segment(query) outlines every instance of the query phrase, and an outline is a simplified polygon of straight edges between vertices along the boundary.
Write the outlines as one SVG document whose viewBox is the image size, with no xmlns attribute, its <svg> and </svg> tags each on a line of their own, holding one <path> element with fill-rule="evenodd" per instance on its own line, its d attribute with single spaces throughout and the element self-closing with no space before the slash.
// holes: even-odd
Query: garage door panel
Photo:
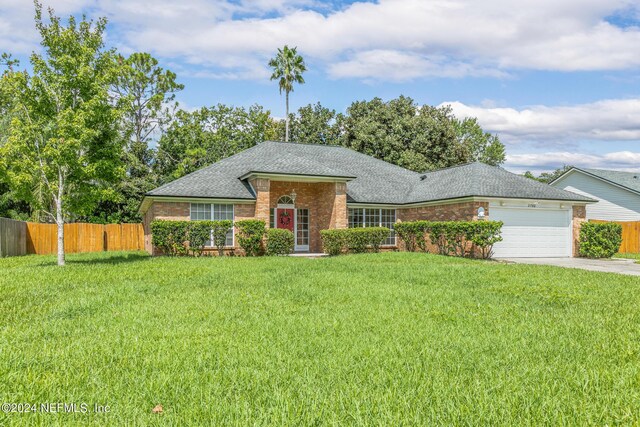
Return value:
<svg viewBox="0 0 640 427">
<path fill-rule="evenodd" d="M 503 221 L 502 235 L 503 241 L 494 245 L 494 257 L 567 257 L 571 255 L 570 245 L 571 217 L 568 210 L 546 210 L 530 208 L 491 208 L 490 213 L 490 220 Z"/>
</svg>

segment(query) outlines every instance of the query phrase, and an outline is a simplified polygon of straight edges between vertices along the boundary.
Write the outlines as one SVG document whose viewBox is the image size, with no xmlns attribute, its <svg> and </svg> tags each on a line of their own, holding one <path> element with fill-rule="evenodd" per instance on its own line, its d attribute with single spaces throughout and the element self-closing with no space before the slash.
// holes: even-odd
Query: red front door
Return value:
<svg viewBox="0 0 640 427">
<path fill-rule="evenodd" d="M 293 232 L 294 230 L 294 217 L 295 209 L 284 209 L 278 208 L 277 211 L 276 228 L 287 229 Z"/>
</svg>

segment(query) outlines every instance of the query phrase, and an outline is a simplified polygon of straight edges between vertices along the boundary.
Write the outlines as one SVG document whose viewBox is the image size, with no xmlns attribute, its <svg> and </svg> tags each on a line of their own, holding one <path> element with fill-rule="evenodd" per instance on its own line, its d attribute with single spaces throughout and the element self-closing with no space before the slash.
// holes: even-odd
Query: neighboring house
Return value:
<svg viewBox="0 0 640 427">
<path fill-rule="evenodd" d="M 597 200 L 597 203 L 589 204 L 586 208 L 586 218 L 613 221 L 640 221 L 640 172 L 635 173 L 610 170 L 579 168 L 573 167 L 549 184 L 554 187 L 559 188 Z"/>
<path fill-rule="evenodd" d="M 346 148 L 334 146 L 273 142 L 263 142 L 251 148 L 148 192 L 139 209 L 144 218 L 146 248 L 151 252 L 150 222 L 155 219 L 189 220 L 224 219 L 238 220 L 252 218 L 263 219 L 270 227 L 287 228 L 295 233 L 295 251 L 322 252 L 320 231 L 324 229 L 371 226 L 384 226 L 393 229 L 394 222 L 413 220 L 470 220 L 487 219 L 503 221 L 503 241 L 495 245 L 495 256 L 522 257 L 569 257 L 575 252 L 575 242 L 581 221 L 585 219 L 585 205 L 594 201 L 587 197 L 555 188 L 483 163 L 473 163 L 425 173 L 416 173 Z M 403 248 L 392 230 L 384 245 L 390 249 Z M 238 250 L 235 234 L 231 231 L 227 237 L 227 248 Z"/>
</svg>

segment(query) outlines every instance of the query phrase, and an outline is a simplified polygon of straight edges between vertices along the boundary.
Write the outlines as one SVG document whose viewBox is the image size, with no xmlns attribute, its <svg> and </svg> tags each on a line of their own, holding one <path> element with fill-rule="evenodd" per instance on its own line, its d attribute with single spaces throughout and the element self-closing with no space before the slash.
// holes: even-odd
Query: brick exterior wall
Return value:
<svg viewBox="0 0 640 427">
<path fill-rule="evenodd" d="M 482 206 L 485 210 L 485 215 L 489 216 L 489 202 L 479 202 L 475 201 L 473 202 L 453 203 L 447 204 L 426 206 L 413 208 L 397 209 L 397 220 L 402 221 L 428 220 L 435 221 L 468 221 L 477 219 L 477 209 Z"/>
<path fill-rule="evenodd" d="M 297 195 L 295 204 L 297 208 L 309 209 L 309 224 L 310 252 L 322 252 L 320 230 L 334 228 L 346 228 L 348 224 L 348 210 L 346 200 L 346 183 L 317 183 L 272 181 L 260 179 L 251 182 L 258 195 L 256 203 L 234 205 L 235 220 L 258 218 L 264 220 L 270 226 L 270 209 L 276 207 L 278 199 L 295 191 Z M 491 220 L 488 202 L 474 202 L 453 203 L 412 208 L 397 209 L 397 221 L 431 220 L 436 221 L 465 220 L 477 220 L 478 207 L 484 207 L 487 218 Z M 154 202 L 143 217 L 145 249 L 149 252 L 154 253 L 151 243 L 150 223 L 154 219 L 177 220 L 190 220 L 190 202 Z M 573 255 L 578 257 L 579 234 L 582 223 L 586 221 L 586 206 L 573 206 Z M 241 251 L 235 238 L 236 248 L 228 250 L 241 255 Z M 404 250 L 404 244 L 398 239 L 398 249 Z M 207 253 L 216 254 L 215 249 L 209 249 Z M 435 251 L 436 247 L 429 247 L 430 251 Z"/>
<path fill-rule="evenodd" d="M 322 246 L 320 234 L 321 230 L 333 228 L 347 228 L 346 184 L 330 182 L 326 183 L 318 183 L 283 181 L 271 181 L 270 186 L 270 196 L 268 210 L 277 207 L 277 201 L 281 196 L 291 194 L 294 190 L 296 194 L 295 204 L 296 208 L 309 210 L 309 236 L 310 252 L 322 252 Z"/>
<path fill-rule="evenodd" d="M 153 202 L 145 214 L 143 220 L 144 236 L 145 250 L 150 253 L 155 255 L 156 253 L 151 242 L 151 235 L 150 224 L 154 219 L 163 220 L 190 220 L 190 204 L 185 202 Z"/>
<path fill-rule="evenodd" d="M 573 256 L 578 258 L 579 254 L 579 243 L 580 229 L 583 223 L 587 221 L 586 218 L 586 206 L 573 206 Z"/>
<path fill-rule="evenodd" d="M 346 228 L 348 223 L 346 197 L 346 184 L 330 182 L 326 183 L 316 183 L 285 181 L 271 181 L 267 179 L 255 179 L 250 182 L 257 194 L 256 203 L 234 205 L 235 220 L 252 219 L 263 219 L 270 228 L 270 209 L 277 207 L 277 201 L 281 196 L 291 194 L 293 190 L 297 194 L 295 204 L 297 208 L 304 208 L 309 210 L 309 243 L 311 252 L 322 252 L 322 245 L 320 235 L 321 230 L 333 228 Z M 153 219 L 179 220 L 190 220 L 190 202 L 154 202 L 145 214 L 143 223 L 145 231 L 145 249 L 150 253 L 155 254 L 151 242 L 150 224 Z M 238 245 L 236 236 L 234 253 L 239 255 L 243 252 Z M 209 254 L 215 254 L 216 250 L 212 248 L 204 251 Z"/>
<path fill-rule="evenodd" d="M 250 181 L 250 183 L 256 193 L 255 218 L 258 219 L 264 220 L 269 228 L 270 209 L 269 211 L 270 199 L 270 180 L 266 179 L 255 179 Z"/>
</svg>

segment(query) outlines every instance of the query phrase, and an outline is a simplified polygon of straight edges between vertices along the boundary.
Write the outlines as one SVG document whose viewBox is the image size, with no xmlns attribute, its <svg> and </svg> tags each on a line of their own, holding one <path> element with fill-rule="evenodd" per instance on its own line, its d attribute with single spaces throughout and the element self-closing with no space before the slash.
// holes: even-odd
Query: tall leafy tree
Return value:
<svg viewBox="0 0 640 427">
<path fill-rule="evenodd" d="M 157 186 L 158 178 L 153 167 L 155 160 L 155 151 L 149 147 L 152 140 L 159 138 L 162 127 L 171 121 L 173 113 L 178 106 L 174 96 L 185 87 L 176 81 L 176 74 L 159 66 L 157 60 L 147 53 L 134 53 L 126 58 L 118 55 L 117 61 L 119 66 L 116 80 L 111 88 L 112 101 L 121 112 L 120 134 L 125 142 L 124 162 L 126 166 L 126 174 L 115 187 L 115 193 L 112 197 L 101 200 L 96 208 L 86 219 L 93 222 L 135 222 L 140 220 L 137 210 L 144 194 Z"/>
<path fill-rule="evenodd" d="M 469 160 L 482 162 L 490 165 L 497 166 L 505 162 L 505 148 L 497 136 L 484 131 L 479 124 L 476 118 L 467 118 L 461 119 L 453 118 L 453 124 L 455 128 L 458 142 L 468 150 Z"/>
<path fill-rule="evenodd" d="M 30 58 L 32 72 L 12 72 L 9 78 L 12 97 L 12 118 L 6 143 L 0 149 L 1 169 L 14 191 L 35 208 L 44 210 L 57 223 L 58 237 L 58 265 L 64 265 L 64 222 L 70 215 L 86 213 L 107 189 L 102 184 L 114 181 L 122 170 L 120 161 L 122 150 L 121 139 L 117 137 L 117 112 L 110 104 L 108 89 L 115 76 L 114 52 L 105 50 L 102 41 L 107 19 L 101 18 L 94 22 L 83 17 L 78 23 L 72 16 L 64 26 L 50 8 L 48 24 L 43 21 L 41 4 L 35 1 L 35 21 L 42 40 L 43 54 L 33 53 Z"/>
<path fill-rule="evenodd" d="M 322 106 L 319 102 L 302 107 L 294 114 L 290 114 L 290 130 L 291 140 L 300 143 L 309 143 L 334 145 L 339 143 L 339 128 L 336 121 L 337 116 L 336 111 Z M 280 128 L 280 134 L 284 134 L 284 129 Z"/>
<path fill-rule="evenodd" d="M 340 137 L 341 145 L 414 171 L 422 171 L 455 165 L 469 160 L 468 151 L 457 139 L 450 109 L 427 106 L 419 106 L 409 97 L 400 96 L 399 98 L 386 102 L 377 97 L 369 101 L 358 101 L 351 104 L 345 115 L 339 115 L 337 121 L 340 128 Z"/>
<path fill-rule="evenodd" d="M 302 75 L 307 69 L 303 57 L 297 53 L 297 48 L 290 48 L 286 45 L 281 49 L 279 48 L 276 56 L 270 60 L 268 64 L 273 70 L 270 80 L 278 80 L 280 95 L 284 90 L 285 94 L 286 113 L 285 124 L 285 142 L 289 142 L 289 93 L 293 91 L 294 83 L 304 84 L 305 81 Z"/>
<path fill-rule="evenodd" d="M 11 118 L 12 93 L 11 76 L 14 71 L 14 68 L 19 65 L 19 61 L 12 58 L 10 54 L 6 53 L 2 53 L 0 56 L 0 70 L 2 70 L 2 74 L 0 76 L 0 147 L 6 140 L 8 126 Z"/>
<path fill-rule="evenodd" d="M 150 171 L 153 155 L 148 145 L 154 134 L 160 127 L 163 122 L 168 122 L 171 118 L 171 112 L 176 108 L 175 97 L 177 92 L 184 89 L 184 85 L 177 83 L 175 73 L 158 66 L 158 61 L 147 53 L 134 53 L 127 58 L 119 57 L 118 61 L 121 66 L 116 82 L 112 89 L 115 96 L 118 108 L 122 111 L 122 123 L 121 130 L 127 140 L 129 159 L 127 159 L 128 173 L 131 177 L 145 177 Z"/>
<path fill-rule="evenodd" d="M 275 138 L 277 130 L 275 121 L 271 117 L 269 111 L 265 111 L 262 107 L 255 105 L 247 109 L 240 107 L 231 107 L 220 104 L 213 107 L 204 107 L 198 110 L 191 112 L 179 110 L 174 120 L 160 139 L 158 146 L 157 161 L 155 167 L 163 182 L 170 181 L 253 146 L 262 141 Z"/>
</svg>

